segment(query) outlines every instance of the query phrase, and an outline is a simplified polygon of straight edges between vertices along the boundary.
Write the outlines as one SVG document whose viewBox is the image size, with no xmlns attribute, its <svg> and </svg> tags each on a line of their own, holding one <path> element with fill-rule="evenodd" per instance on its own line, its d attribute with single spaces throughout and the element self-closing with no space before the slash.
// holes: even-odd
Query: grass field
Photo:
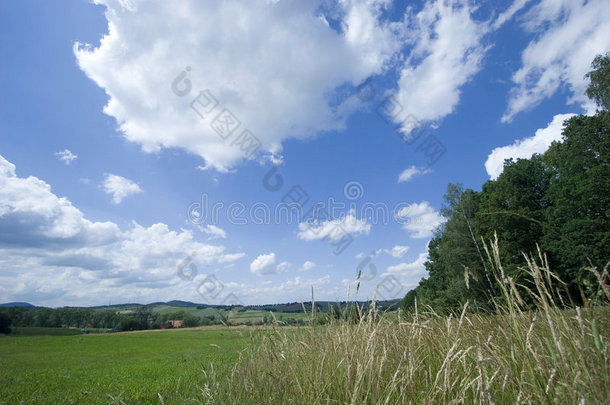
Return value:
<svg viewBox="0 0 610 405">
<path fill-rule="evenodd" d="M 208 404 L 449 404 L 610 404 L 610 307 L 593 304 L 583 308 L 561 309 L 548 264 L 541 254 L 538 261 L 528 257 L 528 270 L 535 288 L 528 290 L 534 305 L 526 307 L 516 287 L 503 273 L 498 246 L 493 244 L 489 262 L 502 293 L 491 312 L 472 312 L 466 304 L 460 313 L 441 317 L 429 308 L 423 308 L 397 318 L 380 316 L 375 311 L 360 313 L 360 319 L 352 322 L 334 321 L 327 325 L 301 329 L 299 333 L 288 333 L 284 329 L 258 336 L 252 350 L 241 357 L 229 378 L 209 372 L 205 374 L 204 391 Z M 601 274 L 596 273 L 606 299 L 610 301 L 610 288 Z"/>
<path fill-rule="evenodd" d="M 410 313 L 383 314 L 374 310 L 347 317 L 332 318 L 329 324 L 299 328 L 215 327 L 72 336 L 13 336 L 0 338 L 0 404 L 66 404 L 70 403 L 163 404 L 193 403 L 208 404 L 419 404 L 455 403 L 510 404 L 610 404 L 610 306 L 595 304 L 582 308 L 567 308 L 556 305 L 549 267 L 545 260 L 527 262 L 536 290 L 529 290 L 535 306 L 525 307 L 515 286 L 502 276 L 497 245 L 493 245 L 494 274 L 498 274 L 502 296 L 492 312 L 472 312 L 466 304 L 460 313 L 442 317 L 425 307 Z M 610 301 L 610 287 L 598 273 L 602 292 Z"/>
<path fill-rule="evenodd" d="M 123 333 L 104 335 L 10 337 L 0 338 L 0 404 L 48 404 L 89 403 L 93 404 L 120 403 L 160 403 L 159 394 L 166 404 L 183 403 L 193 399 L 203 400 L 200 389 L 202 385 L 202 368 L 209 370 L 212 364 L 217 373 L 224 375 L 236 361 L 240 353 L 248 344 L 251 332 L 241 329 L 208 328 L 199 330 L 182 330 Z"/>
<path fill-rule="evenodd" d="M 15 336 L 69 336 L 82 335 L 86 333 L 80 331 L 80 329 L 76 328 L 61 328 L 39 327 L 12 327 L 12 334 Z M 96 333 L 103 332 L 104 330 L 91 329 L 90 332 Z"/>
<path fill-rule="evenodd" d="M 438 317 L 431 313 L 405 315 L 401 318 L 365 315 L 356 323 L 334 321 L 328 325 L 300 328 L 242 328 L 206 327 L 194 329 L 155 330 L 111 334 L 68 336 L 0 337 L 0 404 L 81 404 L 168 404 L 189 403 L 212 404 L 304 404 L 503 403 L 607 403 L 610 398 L 610 366 L 609 361 L 610 309 L 602 307 L 595 309 L 563 310 L 549 308 L 533 313 L 516 311 L 484 315 L 464 313 L 455 317 Z"/>
</svg>

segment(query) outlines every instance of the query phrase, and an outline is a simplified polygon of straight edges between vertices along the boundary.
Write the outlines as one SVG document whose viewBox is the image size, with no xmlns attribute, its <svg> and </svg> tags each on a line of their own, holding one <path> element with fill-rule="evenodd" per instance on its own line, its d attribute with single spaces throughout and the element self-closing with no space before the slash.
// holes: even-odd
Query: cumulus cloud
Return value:
<svg viewBox="0 0 610 405">
<path fill-rule="evenodd" d="M 428 201 L 424 201 L 420 203 L 414 203 L 400 209 L 395 216 L 397 221 L 399 221 L 404 229 L 410 232 L 410 238 L 427 238 L 432 236 L 434 229 L 444 222 L 443 217 L 431 207 Z"/>
<path fill-rule="evenodd" d="M 106 174 L 105 178 L 101 186 L 106 193 L 112 195 L 114 204 L 120 204 L 123 199 L 131 195 L 144 192 L 139 186 L 139 185 L 132 181 L 124 177 L 112 174 Z"/>
<path fill-rule="evenodd" d="M 213 239 L 220 238 L 225 239 L 226 237 L 226 232 L 221 228 L 215 225 L 209 224 L 204 227 L 200 227 L 199 229 L 203 232 L 209 235 L 210 235 L 208 239 Z"/>
<path fill-rule="evenodd" d="M 0 156 L 0 207 L 0 215 L 2 231 L 0 235 L 0 243 L 15 246 L 45 246 L 60 245 L 64 246 L 89 244 L 94 245 L 106 244 L 116 239 L 120 233 L 119 228 L 112 222 L 92 222 L 85 219 L 80 211 L 72 205 L 68 199 L 54 195 L 49 185 L 35 177 L 21 178 L 16 175 L 16 167 L 4 158 Z"/>
<path fill-rule="evenodd" d="M 121 298 L 139 296 L 157 300 L 161 297 L 176 298 L 185 282 L 176 273 L 177 265 L 194 252 L 196 263 L 205 266 L 233 262 L 243 257 L 244 253 L 225 253 L 225 247 L 197 242 L 189 230 L 173 231 L 164 223 L 143 227 L 134 222 L 129 229 L 122 230 L 113 222 L 92 222 L 66 198 L 56 196 L 47 183 L 33 176 L 25 178 L 17 176 L 15 166 L 0 155 L 0 259 L 2 294 L 3 300 L 17 301 L 24 300 L 49 305 L 69 305 L 98 304 L 106 302 L 109 295 Z"/>
<path fill-rule="evenodd" d="M 536 35 L 521 55 L 522 66 L 513 76 L 514 87 L 511 91 L 507 111 L 502 118 L 503 122 L 509 122 L 520 112 L 533 108 L 546 98 L 551 97 L 563 86 L 572 94 L 567 103 L 580 103 L 585 110 L 594 111 L 593 107 L 584 94 L 588 83 L 583 76 L 591 69 L 590 64 L 596 55 L 610 51 L 610 25 L 607 21 L 607 17 L 610 13 L 610 2 L 603 0 L 542 0 L 526 13 L 524 25 L 525 29 L 534 33 L 545 32 L 541 35 Z"/>
<path fill-rule="evenodd" d="M 244 157 L 254 157 L 259 149 L 259 159 L 281 162 L 282 142 L 289 137 L 303 139 L 321 132 L 343 129 L 348 116 L 362 106 L 351 90 L 370 77 L 397 73 L 398 81 L 391 86 L 402 111 L 423 121 L 436 120 L 453 112 L 459 101 L 461 88 L 480 70 L 488 45 L 485 38 L 522 8 L 524 1 L 517 1 L 494 21 L 475 21 L 476 7 L 466 0 L 429 0 L 420 11 L 408 6 L 403 17 L 395 22 L 389 19 L 392 3 L 386 0 L 356 0 L 292 2 L 259 0 L 235 2 L 206 2 L 183 0 L 169 4 L 163 0 L 147 1 L 94 0 L 105 6 L 109 32 L 101 39 L 99 48 L 77 42 L 73 48 L 80 68 L 107 93 L 109 100 L 103 111 L 116 119 L 127 140 L 140 144 L 145 152 L 157 152 L 165 148 L 180 148 L 205 159 L 203 167 L 226 172 Z M 405 121 L 401 114 L 391 117 L 397 123 Z"/>
<path fill-rule="evenodd" d="M 400 258 L 404 256 L 407 252 L 409 248 L 410 247 L 406 246 L 397 245 L 387 252 L 393 257 L 396 258 Z"/>
<path fill-rule="evenodd" d="M 329 239 L 332 241 L 338 240 L 346 234 L 354 235 L 365 234 L 369 233 L 371 225 L 366 223 L 366 219 L 357 219 L 355 215 L 355 210 L 351 209 L 343 218 L 325 221 L 321 223 L 317 223 L 303 222 L 298 224 L 298 238 L 309 241 L 312 240 Z"/>
<path fill-rule="evenodd" d="M 279 273 L 286 272 L 291 265 L 293 265 L 289 262 L 284 261 L 277 265 L 277 272 Z"/>
<path fill-rule="evenodd" d="M 299 276 L 276 283 L 266 282 L 250 283 L 240 283 L 231 281 L 223 282 L 226 291 L 232 291 L 241 301 L 256 304 L 266 304 L 270 302 L 297 302 L 301 301 L 305 302 L 311 300 L 311 292 L 313 287 L 316 300 L 330 300 L 337 301 L 345 299 L 345 289 L 339 283 L 334 283 L 330 275 L 327 274 L 316 278 L 307 278 Z"/>
<path fill-rule="evenodd" d="M 400 173 L 397 183 L 406 182 L 417 176 L 425 175 L 432 172 L 432 169 L 420 167 L 412 165 Z"/>
<path fill-rule="evenodd" d="M 419 254 L 418 258 L 412 262 L 405 262 L 395 265 L 389 266 L 386 270 L 386 272 L 382 274 L 382 277 L 393 276 L 398 277 L 402 279 L 409 279 L 416 284 L 420 279 L 426 275 L 426 272 L 424 264 L 428 259 L 428 254 L 425 252 Z"/>
<path fill-rule="evenodd" d="M 267 254 L 262 254 L 252 261 L 250 265 L 250 271 L 255 274 L 260 276 L 285 272 L 291 264 L 287 262 L 282 262 L 277 264 L 276 256 L 274 252 Z"/>
<path fill-rule="evenodd" d="M 314 261 L 305 261 L 301 267 L 300 266 L 299 271 L 305 272 L 310 270 L 316 267 L 316 263 L 312 262 Z"/>
<path fill-rule="evenodd" d="M 317 1 L 295 2 L 257 0 L 237 2 L 205 2 L 185 0 L 170 4 L 162 0 L 125 2 L 116 0 L 95 0 L 107 7 L 108 32 L 97 49 L 79 42 L 73 46 L 80 68 L 108 94 L 110 100 L 103 111 L 116 119 L 125 137 L 150 153 L 175 146 L 206 159 L 206 166 L 224 170 L 245 156 L 237 137 L 247 128 L 262 144 L 262 149 L 277 157 L 285 137 L 306 138 L 320 131 L 343 128 L 345 118 L 334 94 L 336 88 L 345 84 L 356 85 L 371 75 L 380 73 L 400 44 L 389 23 L 384 23 L 378 18 L 387 5 L 385 1 L 343 1 L 330 8 L 341 22 L 341 30 L 332 29 L 321 13 L 324 9 Z M 228 130 L 219 135 L 212 121 L 225 108 L 232 114 L 234 134 Z M 197 114 L 190 105 L 197 98 L 194 107 L 200 107 Z"/>
<path fill-rule="evenodd" d="M 59 160 L 63 161 L 66 165 L 68 165 L 74 160 L 78 158 L 78 156 L 74 154 L 70 151 L 70 150 L 66 149 L 65 150 L 58 152 L 55 153 Z"/>
<path fill-rule="evenodd" d="M 529 159 L 533 154 L 540 153 L 544 153 L 553 141 L 561 141 L 564 122 L 576 114 L 557 114 L 546 128 L 541 128 L 536 131 L 534 136 L 518 140 L 511 145 L 495 148 L 489 155 L 485 164 L 486 170 L 491 179 L 495 180 L 503 172 L 505 159 L 516 159 L 520 158 Z"/>
</svg>

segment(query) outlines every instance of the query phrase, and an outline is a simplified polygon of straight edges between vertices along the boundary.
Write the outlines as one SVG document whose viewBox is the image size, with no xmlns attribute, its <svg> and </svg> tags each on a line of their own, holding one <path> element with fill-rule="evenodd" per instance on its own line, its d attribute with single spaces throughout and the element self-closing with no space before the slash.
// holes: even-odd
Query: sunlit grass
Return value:
<svg viewBox="0 0 610 405">
<path fill-rule="evenodd" d="M 201 370 L 212 365 L 221 376 L 230 370 L 237 359 L 240 351 L 249 343 L 249 332 L 233 329 L 208 328 L 200 330 L 182 330 L 111 334 L 106 335 L 11 337 L 0 338 L 0 404 L 28 403 L 33 404 L 53 404 L 160 403 L 160 396 L 167 404 L 172 403 L 180 404 L 201 397 Z"/>
<path fill-rule="evenodd" d="M 489 259 L 504 294 L 495 312 L 487 314 L 471 313 L 466 305 L 460 313 L 444 318 L 425 308 L 401 317 L 398 322 L 391 322 L 374 312 L 362 313 L 358 322 L 333 321 L 330 325 L 311 327 L 298 334 L 279 329 L 272 334 L 261 336 L 252 352 L 241 357 L 229 380 L 222 379 L 211 369 L 206 370 L 204 391 L 208 403 L 255 404 L 356 404 L 487 403 L 555 403 L 559 404 L 610 403 L 610 372 L 609 355 L 610 309 L 606 307 L 559 309 L 555 304 L 551 290 L 552 276 L 542 255 L 536 260 L 528 258 L 530 275 L 536 287 L 531 293 L 536 306 L 535 310 L 525 310 L 511 280 L 503 273 L 496 243 L 488 251 Z M 604 292 L 608 288 L 601 279 Z"/>
</svg>

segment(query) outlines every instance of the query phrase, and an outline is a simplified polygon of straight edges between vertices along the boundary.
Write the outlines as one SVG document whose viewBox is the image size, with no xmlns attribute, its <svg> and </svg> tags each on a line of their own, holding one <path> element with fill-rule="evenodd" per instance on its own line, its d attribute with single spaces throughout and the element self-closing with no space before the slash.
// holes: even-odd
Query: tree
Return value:
<svg viewBox="0 0 610 405">
<path fill-rule="evenodd" d="M 10 334 L 11 332 L 11 328 L 10 328 L 12 320 L 11 319 L 6 313 L 2 312 L 0 312 L 0 333 L 6 334 Z"/>
<path fill-rule="evenodd" d="M 478 228 L 476 214 L 478 207 L 478 194 L 471 190 L 464 190 L 460 184 L 449 184 L 444 199 L 445 201 L 440 213 L 446 218 L 445 224 L 437 230 L 428 247 L 429 260 L 424 264 L 430 277 L 421 280 L 420 284 L 413 292 L 409 292 L 402 303 L 403 309 L 408 310 L 412 309 L 416 298 L 420 305 L 432 307 L 436 312 L 445 313 L 460 307 L 467 301 L 482 303 L 487 302 L 488 290 L 493 288 L 489 280 L 485 263 L 479 242 L 476 237 Z M 467 282 L 465 276 L 474 278 Z"/>
<path fill-rule="evenodd" d="M 553 268 L 570 284 L 570 291 L 574 296 L 579 291 L 577 287 L 580 270 L 583 266 L 587 266 L 590 259 L 599 268 L 603 268 L 610 258 L 610 126 L 604 116 L 609 112 L 601 112 L 594 117 L 580 116 L 571 118 L 564 130 L 564 138 L 562 142 L 555 142 L 545 154 L 544 159 L 553 172 L 553 180 L 548 191 L 549 206 L 546 212 L 546 221 L 552 228 L 553 232 L 547 232 L 544 239 L 544 247 L 550 254 Z"/>
<path fill-rule="evenodd" d="M 535 254 L 538 247 L 548 255 L 550 266 L 566 284 L 562 296 L 577 303 L 587 298 L 582 286 L 595 284 L 592 274 L 584 269 L 592 264 L 601 271 L 606 267 L 610 258 L 610 111 L 610 53 L 595 58 L 592 65 L 594 69 L 586 75 L 592 81 L 586 93 L 603 109 L 594 116 L 575 116 L 565 123 L 562 142 L 554 142 L 543 155 L 534 155 L 530 159 L 506 160 L 503 173 L 497 179 L 486 182 L 479 193 L 450 184 L 445 197 L 445 205 L 441 212 L 447 220 L 429 243 L 429 259 L 425 264 L 429 277 L 421 280 L 417 288 L 406 295 L 402 304 L 405 309 L 413 308 L 415 300 L 440 312 L 455 310 L 466 301 L 482 303 L 487 296 L 497 297 L 497 281 L 490 278 L 481 250 L 480 240 L 489 240 L 498 235 L 503 271 L 520 287 L 532 282 L 528 273 L 522 270 L 525 266 L 524 254 Z"/>
<path fill-rule="evenodd" d="M 589 78 L 591 83 L 587 89 L 586 94 L 589 98 L 595 101 L 598 106 L 607 111 L 610 111 L 610 53 L 608 53 L 604 56 L 598 54 L 592 63 L 593 70 L 585 75 L 585 77 Z"/>
<path fill-rule="evenodd" d="M 544 213 L 548 203 L 545 199 L 550 183 L 550 175 L 540 155 L 534 155 L 530 159 L 506 160 L 502 174 L 494 181 L 489 181 L 483 185 L 477 217 L 480 225 L 479 231 L 484 239 L 488 240 L 493 238 L 496 232 L 501 243 L 501 257 L 503 265 L 512 268 L 516 273 L 516 267 L 524 264 L 523 252 L 528 254 L 536 252 L 536 243 L 540 242 L 545 230 Z"/>
<path fill-rule="evenodd" d="M 183 318 L 182 326 L 187 327 L 195 327 L 200 325 L 200 318 L 196 316 L 189 314 Z"/>
</svg>

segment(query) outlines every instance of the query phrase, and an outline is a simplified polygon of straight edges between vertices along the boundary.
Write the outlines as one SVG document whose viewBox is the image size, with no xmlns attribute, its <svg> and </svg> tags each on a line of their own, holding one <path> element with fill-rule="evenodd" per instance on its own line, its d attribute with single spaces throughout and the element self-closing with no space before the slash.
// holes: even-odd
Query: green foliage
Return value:
<svg viewBox="0 0 610 405">
<path fill-rule="evenodd" d="M 545 161 L 554 175 L 547 194 L 549 205 L 545 211 L 546 221 L 555 232 L 547 232 L 543 241 L 544 250 L 549 252 L 552 264 L 560 275 L 567 281 L 571 292 L 576 294 L 580 269 L 590 261 L 599 268 L 603 268 L 610 258 L 610 127 L 605 117 L 609 112 L 602 112 L 593 117 L 579 116 L 570 119 L 564 131 L 564 142 L 554 143 L 544 155 Z"/>
<path fill-rule="evenodd" d="M 11 333 L 11 327 L 10 329 L 11 323 L 11 318 L 6 313 L 2 312 L 0 312 L 0 333 L 7 334 Z"/>
<path fill-rule="evenodd" d="M 599 106 L 607 111 L 610 111 L 610 53 L 608 53 L 604 56 L 598 55 L 592 63 L 593 70 L 585 76 L 590 79 L 591 83 L 589 87 L 587 88 L 586 93 L 588 97 L 596 102 Z"/>
<path fill-rule="evenodd" d="M 482 242 L 498 238 L 501 242 L 499 252 L 505 274 L 523 290 L 533 286 L 533 281 L 523 269 L 527 263 L 523 255 L 536 252 L 538 247 L 547 254 L 551 265 L 565 282 L 561 287 L 561 297 L 565 302 L 585 303 L 599 292 L 589 287 L 596 284 L 592 272 L 582 270 L 589 265 L 603 270 L 610 259 L 610 112 L 606 111 L 610 102 L 610 55 L 598 56 L 593 63 L 594 71 L 587 75 L 592 81 L 587 93 L 604 109 L 594 116 L 576 116 L 565 122 L 562 142 L 554 142 L 543 155 L 534 155 L 530 159 L 506 160 L 503 173 L 496 179 L 486 182 L 480 192 L 465 190 L 459 185 L 449 184 L 441 212 L 447 220 L 429 244 L 429 260 L 425 265 L 430 277 L 422 280 L 416 289 L 404 296 L 402 308 L 412 309 L 416 301 L 441 313 L 453 312 L 467 302 L 476 307 L 490 308 L 500 297 L 500 287 L 492 278 L 482 253 Z"/>
</svg>

